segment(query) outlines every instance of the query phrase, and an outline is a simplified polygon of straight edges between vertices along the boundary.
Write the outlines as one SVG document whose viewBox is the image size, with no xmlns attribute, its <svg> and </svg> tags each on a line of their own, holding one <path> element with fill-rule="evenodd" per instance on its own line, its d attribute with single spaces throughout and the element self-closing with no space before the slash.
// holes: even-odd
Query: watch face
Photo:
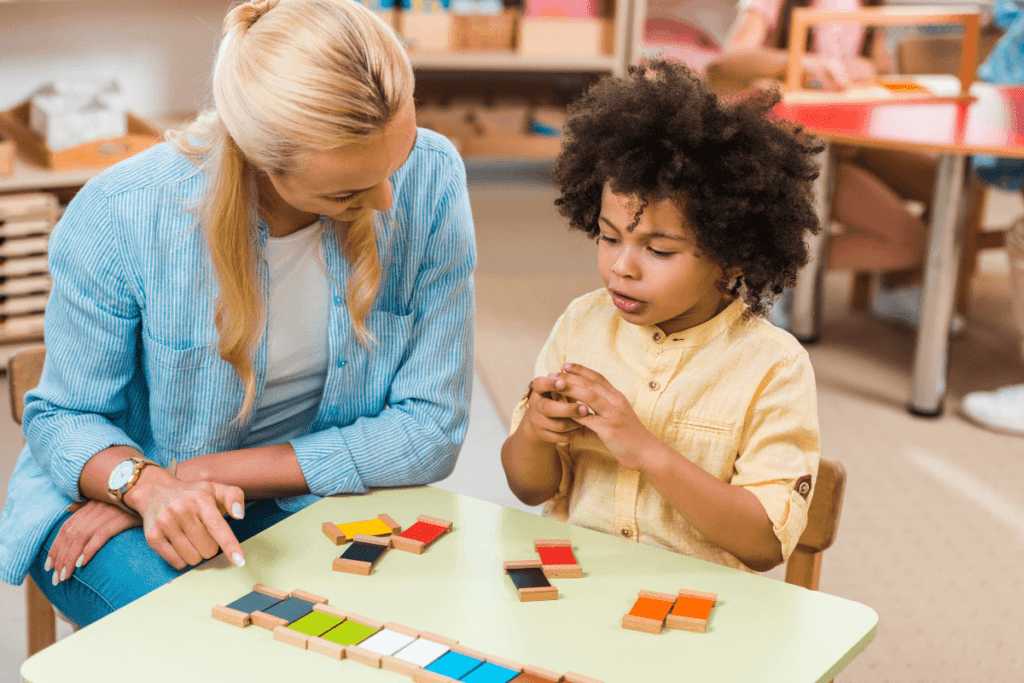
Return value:
<svg viewBox="0 0 1024 683">
<path fill-rule="evenodd" d="M 126 485 L 130 480 L 133 474 L 135 466 L 135 462 L 129 459 L 121 462 L 112 470 L 108 481 L 108 488 L 112 490 L 117 490 Z"/>
</svg>

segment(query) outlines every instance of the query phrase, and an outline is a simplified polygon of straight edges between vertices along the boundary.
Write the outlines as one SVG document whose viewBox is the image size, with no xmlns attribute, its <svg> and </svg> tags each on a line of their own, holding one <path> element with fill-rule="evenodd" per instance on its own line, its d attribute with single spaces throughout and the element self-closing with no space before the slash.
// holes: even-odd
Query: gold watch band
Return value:
<svg viewBox="0 0 1024 683">
<path fill-rule="evenodd" d="M 119 489 L 112 489 L 108 488 L 108 494 L 113 504 L 132 514 L 139 514 L 137 511 L 131 508 L 124 502 L 123 497 L 138 481 L 142 471 L 146 467 L 150 465 L 155 465 L 156 463 L 137 456 L 131 456 L 128 458 L 135 463 L 131 477 L 127 483 Z"/>
</svg>

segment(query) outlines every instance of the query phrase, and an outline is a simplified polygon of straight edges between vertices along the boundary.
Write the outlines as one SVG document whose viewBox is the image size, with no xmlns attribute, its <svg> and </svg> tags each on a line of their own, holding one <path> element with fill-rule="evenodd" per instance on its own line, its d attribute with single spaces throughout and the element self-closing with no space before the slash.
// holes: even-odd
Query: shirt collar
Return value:
<svg viewBox="0 0 1024 683">
<path fill-rule="evenodd" d="M 709 320 L 697 326 L 668 335 L 656 326 L 634 326 L 638 335 L 642 337 L 647 344 L 658 346 L 662 345 L 671 348 L 700 346 L 706 344 L 722 334 L 731 327 L 746 311 L 747 307 L 742 298 L 738 297 L 732 302 L 725 309 Z"/>
</svg>

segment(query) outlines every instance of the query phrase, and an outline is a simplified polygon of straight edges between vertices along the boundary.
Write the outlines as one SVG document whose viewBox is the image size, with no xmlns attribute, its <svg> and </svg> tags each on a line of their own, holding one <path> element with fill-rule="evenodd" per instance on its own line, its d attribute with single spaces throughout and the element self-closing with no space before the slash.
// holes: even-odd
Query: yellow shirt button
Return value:
<svg viewBox="0 0 1024 683">
<path fill-rule="evenodd" d="M 653 340 L 657 342 L 661 339 L 661 332 L 657 332 L 653 334 Z"/>
<path fill-rule="evenodd" d="M 660 385 L 657 381 L 651 381 L 648 385 L 651 390 L 655 391 L 659 389 Z"/>
<path fill-rule="evenodd" d="M 632 534 L 631 533 L 629 529 L 624 528 L 622 530 L 621 528 L 621 533 L 624 537 L 628 537 Z"/>
</svg>

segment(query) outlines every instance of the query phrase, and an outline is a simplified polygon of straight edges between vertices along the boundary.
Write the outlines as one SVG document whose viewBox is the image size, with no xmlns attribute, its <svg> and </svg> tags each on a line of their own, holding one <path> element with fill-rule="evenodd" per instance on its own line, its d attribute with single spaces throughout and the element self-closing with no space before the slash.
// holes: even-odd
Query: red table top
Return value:
<svg viewBox="0 0 1024 683">
<path fill-rule="evenodd" d="M 826 103 L 779 104 L 775 111 L 779 117 L 801 123 L 811 132 L 829 141 L 851 143 L 867 146 L 920 151 L 971 154 L 979 153 L 999 156 L 1024 158 L 1024 86 L 997 86 L 976 82 L 970 90 L 977 100 L 961 102 L 931 102 L 918 100 L 853 103 L 839 101 Z"/>
</svg>

